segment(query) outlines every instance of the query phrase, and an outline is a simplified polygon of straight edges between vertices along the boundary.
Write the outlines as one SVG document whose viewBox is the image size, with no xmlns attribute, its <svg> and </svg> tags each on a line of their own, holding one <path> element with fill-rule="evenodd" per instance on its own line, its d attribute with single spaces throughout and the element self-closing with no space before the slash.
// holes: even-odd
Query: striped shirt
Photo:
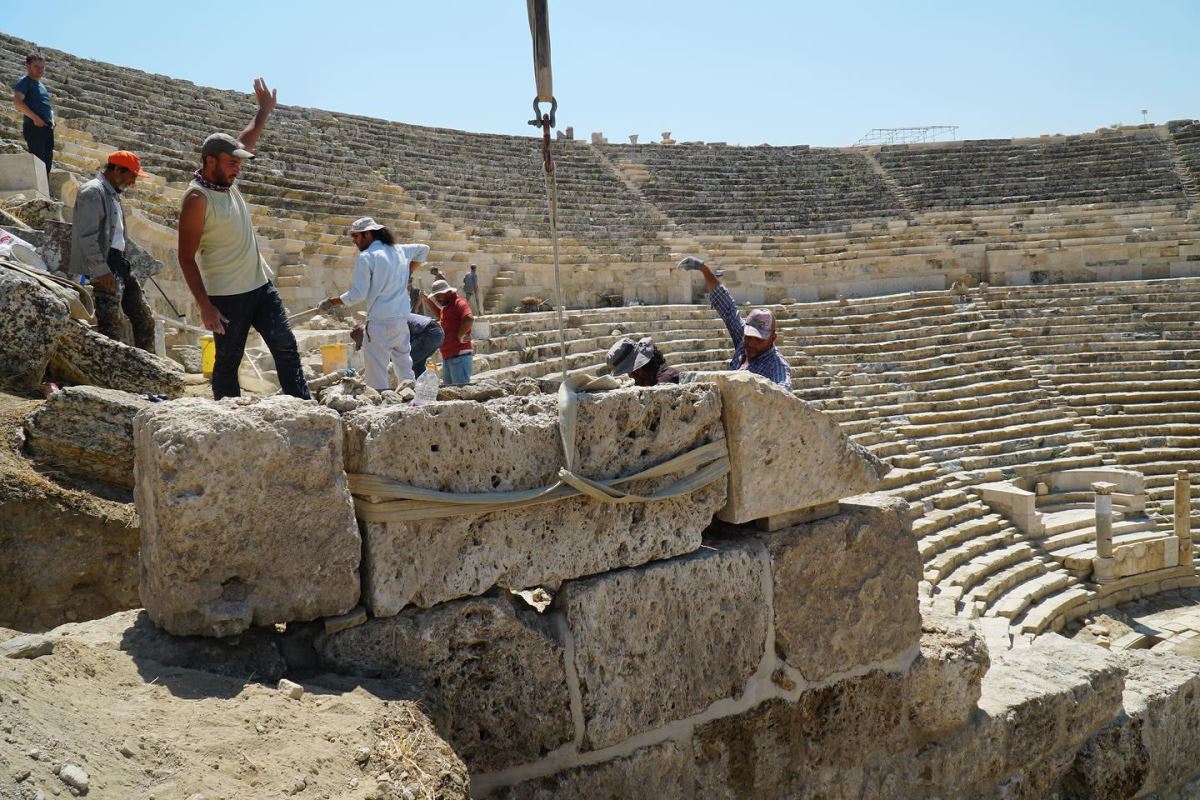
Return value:
<svg viewBox="0 0 1200 800">
<path fill-rule="evenodd" d="M 730 370 L 745 370 L 762 376 L 790 390 L 792 386 L 790 367 L 774 345 L 747 363 L 744 342 L 744 323 L 738 312 L 736 303 L 727 288 L 723 284 L 719 284 L 709 295 L 710 303 L 724 322 L 733 342 L 735 352 L 730 364 Z"/>
</svg>

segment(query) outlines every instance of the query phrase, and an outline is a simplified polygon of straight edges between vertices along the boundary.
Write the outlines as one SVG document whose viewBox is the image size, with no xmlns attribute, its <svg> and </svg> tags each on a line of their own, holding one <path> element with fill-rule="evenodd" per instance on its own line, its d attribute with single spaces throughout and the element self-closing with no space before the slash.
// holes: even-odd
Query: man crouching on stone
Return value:
<svg viewBox="0 0 1200 800">
<path fill-rule="evenodd" d="M 102 172 L 79 188 L 74 207 L 69 268 L 69 273 L 87 276 L 93 287 L 96 313 L 101 333 L 117 341 L 121 341 L 121 310 L 130 320 L 135 346 L 148 352 L 154 352 L 154 321 L 138 281 L 132 274 L 125 254 L 128 240 L 121 197 L 123 191 L 133 186 L 138 177 L 144 176 L 138 155 L 127 151 L 118 151 L 109 155 Z"/>
<path fill-rule="evenodd" d="M 710 303 L 724 322 L 734 346 L 734 353 L 729 370 L 745 370 L 762 376 L 788 389 L 792 387 L 790 366 L 775 347 L 776 338 L 775 319 L 771 311 L 763 308 L 755 309 L 743 320 L 738 313 L 736 304 L 730 292 L 703 261 L 694 257 L 685 257 L 676 266 L 681 269 L 701 272 L 704 277 Z"/>
<path fill-rule="evenodd" d="M 636 386 L 645 387 L 671 383 L 678 384 L 681 376 L 678 371 L 666 365 L 664 357 L 650 337 L 645 337 L 636 342 L 630 338 L 622 338 L 611 346 L 605 359 L 614 376 L 630 375 Z"/>
<path fill-rule="evenodd" d="M 281 387 L 286 394 L 310 400 L 295 338 L 288 323 L 285 307 L 269 276 L 269 270 L 259 251 L 247 204 L 234 183 L 245 161 L 254 158 L 252 151 L 277 103 L 276 95 L 260 77 L 253 83 L 259 111 L 237 139 L 225 133 L 214 133 L 204 141 L 201 151 L 201 167 L 194 174 L 183 199 L 178 226 L 178 256 L 182 272 L 199 310 L 204 329 L 213 332 L 216 348 L 212 380 L 214 399 L 241 396 L 238 370 L 243 357 L 247 336 L 252 326 L 262 337 L 273 357 Z"/>
</svg>

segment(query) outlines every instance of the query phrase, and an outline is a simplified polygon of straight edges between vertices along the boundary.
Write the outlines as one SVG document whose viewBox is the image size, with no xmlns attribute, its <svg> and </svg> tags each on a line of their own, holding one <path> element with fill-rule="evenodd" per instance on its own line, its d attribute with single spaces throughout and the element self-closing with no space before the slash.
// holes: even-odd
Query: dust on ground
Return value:
<svg viewBox="0 0 1200 800">
<path fill-rule="evenodd" d="M 317 674 L 301 681 L 306 691 L 298 700 L 273 685 L 157 663 L 122 649 L 121 636 L 139 612 L 127 612 L 93 623 L 67 626 L 48 635 L 56 642 L 53 654 L 27 659 L 0 659 L 0 798 L 7 800 L 79 796 L 64 776 L 79 776 L 68 764 L 87 774 L 86 798 L 177 800 L 241 800 L 245 798 L 318 798 L 444 800 L 468 797 L 466 769 L 447 744 L 440 739 L 417 704 L 402 697 L 388 683 Z M 14 632 L 0 630 L 0 639 L 12 639 Z"/>
</svg>

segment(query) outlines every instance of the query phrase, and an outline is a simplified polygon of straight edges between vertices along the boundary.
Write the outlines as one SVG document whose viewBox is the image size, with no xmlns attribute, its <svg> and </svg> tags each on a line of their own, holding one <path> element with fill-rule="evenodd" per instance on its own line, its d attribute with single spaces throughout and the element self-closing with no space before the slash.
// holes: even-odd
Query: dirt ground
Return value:
<svg viewBox="0 0 1200 800">
<path fill-rule="evenodd" d="M 53 654 L 24 659 L 0 658 L 0 798 L 7 800 L 79 796 L 60 775 L 77 775 L 67 764 L 87 773 L 89 798 L 177 800 L 241 800 L 245 798 L 412 798 L 424 800 L 468 797 L 466 768 L 433 729 L 423 711 L 389 683 L 316 674 L 301 680 L 306 692 L 297 700 L 277 688 L 274 679 L 264 682 L 164 664 L 146 654 L 168 661 L 251 670 L 267 651 L 259 647 L 224 657 L 212 649 L 227 646 L 206 641 L 197 645 L 156 632 L 136 610 L 94 622 L 65 626 L 47 635 L 55 642 Z M 12 639 L 16 632 L 0 630 L 0 640 Z"/>
<path fill-rule="evenodd" d="M 44 630 L 66 621 L 89 619 L 137 606 L 137 555 L 139 540 L 137 517 L 127 491 L 99 485 L 88 487 L 52 470 L 39 471 L 21 452 L 23 419 L 43 402 L 0 392 L 0 577 L 0 625 L 27 631 Z"/>
</svg>

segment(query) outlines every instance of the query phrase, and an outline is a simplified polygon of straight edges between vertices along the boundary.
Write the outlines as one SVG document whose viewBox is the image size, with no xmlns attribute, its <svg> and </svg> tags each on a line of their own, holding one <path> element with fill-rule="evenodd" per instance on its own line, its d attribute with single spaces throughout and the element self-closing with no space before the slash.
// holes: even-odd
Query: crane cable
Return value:
<svg viewBox="0 0 1200 800">
<path fill-rule="evenodd" d="M 549 216 L 555 289 L 555 304 L 557 316 L 560 351 L 560 364 L 563 384 L 567 381 L 566 347 L 564 305 L 561 281 L 557 224 L 557 192 L 554 163 L 551 147 L 551 130 L 554 126 L 557 104 L 553 94 L 547 0 L 527 0 L 527 8 L 533 47 L 535 77 L 537 92 L 533 101 L 534 119 L 528 121 L 530 125 L 542 129 L 542 152 Z M 548 113 L 542 113 L 539 103 L 551 103 Z"/>
</svg>

